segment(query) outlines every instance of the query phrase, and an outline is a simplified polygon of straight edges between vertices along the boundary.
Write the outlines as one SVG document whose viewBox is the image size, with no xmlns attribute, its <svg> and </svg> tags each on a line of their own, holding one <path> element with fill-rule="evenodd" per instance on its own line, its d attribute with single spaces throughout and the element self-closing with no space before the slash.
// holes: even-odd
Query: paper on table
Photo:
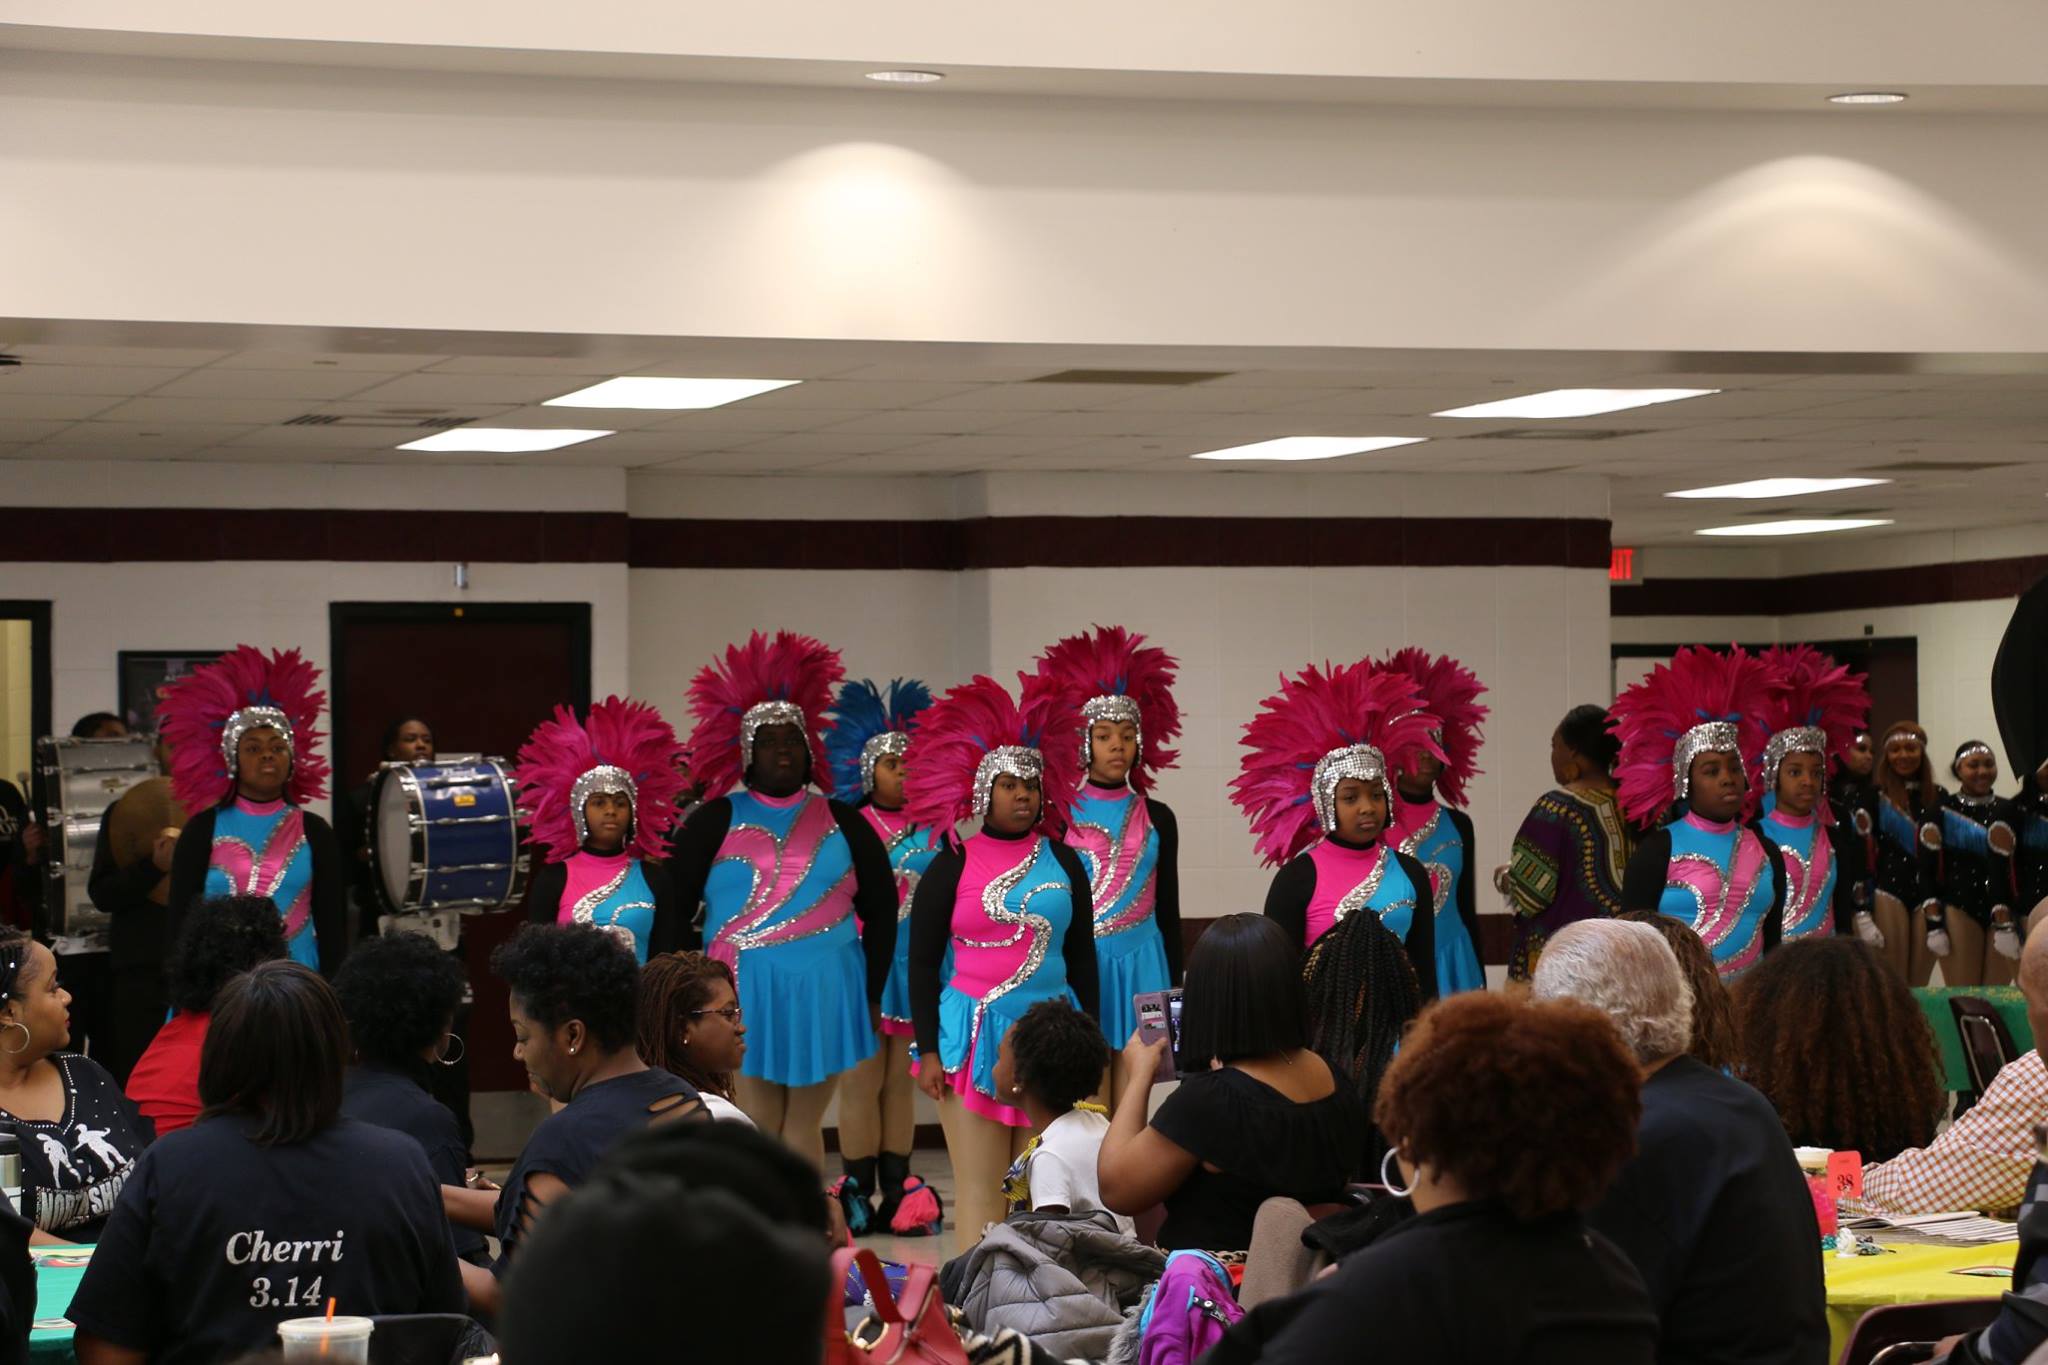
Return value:
<svg viewBox="0 0 2048 1365">
<path fill-rule="evenodd" d="M 1964 1244 L 1992 1244 L 2016 1241 L 2018 1236 L 2016 1224 L 1988 1218 L 1974 1211 L 1953 1211 L 1939 1213 L 1862 1218 L 1849 1225 L 1856 1230 L 1895 1228 Z"/>
</svg>

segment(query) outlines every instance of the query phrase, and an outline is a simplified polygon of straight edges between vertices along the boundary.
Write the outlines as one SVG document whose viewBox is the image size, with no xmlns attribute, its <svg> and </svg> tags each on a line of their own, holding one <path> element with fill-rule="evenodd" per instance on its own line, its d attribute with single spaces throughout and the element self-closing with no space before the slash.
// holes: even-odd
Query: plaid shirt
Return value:
<svg viewBox="0 0 2048 1365">
<path fill-rule="evenodd" d="M 1925 1149 L 1910 1149 L 1865 1171 L 1863 1196 L 1856 1206 L 1873 1213 L 1921 1213 L 1976 1209 L 2002 1218 L 2013 1218 L 2023 1199 L 2030 1173 L 2041 1156 L 2032 1137 L 2035 1125 L 2048 1121 L 2048 1066 L 2036 1050 L 2030 1049 L 2002 1068 L 1979 1100 Z"/>
</svg>

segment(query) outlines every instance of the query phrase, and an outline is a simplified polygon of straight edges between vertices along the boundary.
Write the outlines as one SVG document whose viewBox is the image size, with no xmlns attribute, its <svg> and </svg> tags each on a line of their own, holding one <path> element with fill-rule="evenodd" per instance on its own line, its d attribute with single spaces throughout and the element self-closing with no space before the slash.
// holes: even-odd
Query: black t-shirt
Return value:
<svg viewBox="0 0 2048 1365">
<path fill-rule="evenodd" d="M 1638 1150 L 1587 1222 L 1618 1245 L 1640 1272 L 1663 1324 L 1658 1359 L 1668 1365 L 1733 1361 L 1754 1365 L 1824 1365 L 1829 1342 L 1818 1223 L 1806 1185 L 1777 1112 L 1756 1090 L 1683 1055 L 1657 1070 L 1644 1084 Z"/>
<path fill-rule="evenodd" d="M 1367 1120 L 1355 1087 L 1333 1070 L 1334 1091 L 1322 1099 L 1300 1104 L 1239 1069 L 1227 1068 L 1185 1076 L 1151 1121 L 1152 1128 L 1219 1171 L 1199 1167 L 1165 1202 L 1167 1217 L 1159 1232 L 1159 1245 L 1168 1249 L 1242 1250 L 1249 1247 L 1257 1208 L 1268 1197 L 1289 1197 L 1308 1205 L 1341 1200 L 1366 1142 Z"/>
<path fill-rule="evenodd" d="M 207 1365 L 274 1342 L 280 1320 L 321 1314 L 331 1296 L 342 1314 L 462 1313 L 467 1307 L 437 1183 L 416 1143 L 398 1133 L 341 1118 L 303 1143 L 265 1147 L 249 1140 L 257 1121 L 238 1115 L 205 1119 L 156 1143 L 139 1161 L 67 1313 L 80 1330 L 149 1356 L 154 1365 Z"/>
<path fill-rule="evenodd" d="M 137 1159 L 153 1137 L 153 1128 L 104 1069 L 84 1056 L 60 1052 L 50 1057 L 62 1076 L 66 1097 L 63 1115 L 56 1123 L 21 1119 L 0 1109 L 0 1125 L 17 1136 L 21 1146 L 25 1214 L 40 1229 L 69 1242 L 97 1242 Z"/>
<path fill-rule="evenodd" d="M 438 1183 L 460 1187 L 465 1185 L 467 1152 L 454 1114 L 425 1088 L 424 1081 L 394 1070 L 363 1063 L 347 1071 L 341 1113 L 345 1117 L 407 1135 L 419 1144 Z M 473 1260 L 487 1248 L 485 1235 L 470 1228 L 451 1229 L 457 1256 Z"/>
<path fill-rule="evenodd" d="M 1641 1279 L 1618 1249 L 1570 1213 L 1522 1223 L 1498 1203 L 1481 1201 L 1440 1208 L 1406 1221 L 1342 1263 L 1337 1273 L 1300 1294 L 1261 1305 L 1230 1331 L 1204 1365 L 1315 1365 L 1368 1358 L 1418 1362 L 1517 1362 L 1521 1365 L 1653 1365 L 1657 1360 L 1658 1321 Z"/>
<path fill-rule="evenodd" d="M 496 1231 L 503 1249 L 495 1268 L 501 1276 L 508 1269 L 520 1232 L 519 1225 L 527 1195 L 528 1180 L 545 1172 L 572 1189 L 583 1182 L 605 1153 L 622 1138 L 658 1119 L 702 1108 L 674 1102 L 677 1096 L 694 1102 L 698 1094 L 693 1086 L 660 1068 L 648 1068 L 583 1087 L 563 1109 L 547 1118 L 535 1129 L 502 1187 L 496 1208 Z"/>
</svg>

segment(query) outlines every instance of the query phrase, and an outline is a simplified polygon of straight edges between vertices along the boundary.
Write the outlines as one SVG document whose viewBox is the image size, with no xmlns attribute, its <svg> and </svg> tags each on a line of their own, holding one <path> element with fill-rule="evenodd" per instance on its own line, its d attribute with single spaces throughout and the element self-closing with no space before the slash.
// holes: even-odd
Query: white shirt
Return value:
<svg viewBox="0 0 2048 1365">
<path fill-rule="evenodd" d="M 732 1101 L 708 1091 L 701 1091 L 700 1097 L 713 1120 L 744 1123 L 751 1127 L 755 1125 L 749 1116 Z"/>
<path fill-rule="evenodd" d="M 1062 1207 L 1075 1214 L 1106 1211 L 1100 1195 L 1098 1172 L 1099 1150 L 1109 1129 L 1109 1119 L 1100 1113 L 1075 1108 L 1047 1125 L 1026 1172 L 1033 1208 Z M 1135 1235 L 1134 1220 L 1124 1215 L 1114 1215 L 1118 1228 L 1126 1235 Z"/>
</svg>

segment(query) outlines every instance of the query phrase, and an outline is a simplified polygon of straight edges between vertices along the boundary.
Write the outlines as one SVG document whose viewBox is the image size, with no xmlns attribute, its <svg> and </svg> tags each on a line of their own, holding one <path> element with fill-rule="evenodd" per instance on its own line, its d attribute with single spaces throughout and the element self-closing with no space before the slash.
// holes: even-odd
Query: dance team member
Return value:
<svg viewBox="0 0 2048 1365">
<path fill-rule="evenodd" d="M 1472 821 L 1463 808 L 1467 783 L 1480 772 L 1475 761 L 1483 742 L 1481 727 L 1489 709 L 1476 701 L 1486 690 L 1473 673 L 1454 659 L 1411 647 L 1393 652 L 1379 667 L 1407 675 L 1416 683 L 1425 709 L 1440 720 L 1439 729 L 1432 736 L 1445 755 L 1441 760 L 1426 751 L 1416 751 L 1407 766 L 1397 771 L 1388 841 L 1423 865 L 1432 887 L 1438 992 L 1442 995 L 1486 988 L 1479 956 L 1475 878 L 1476 844 Z"/>
<path fill-rule="evenodd" d="M 1757 832 L 1778 847 L 1786 868 L 1787 890 L 1782 936 L 1784 941 L 1851 931 L 1880 948 L 1884 940 L 1867 908 L 1854 902 L 1855 891 L 1867 881 L 1866 844 L 1851 825 L 1842 824 L 1830 800 L 1830 766 L 1848 752 L 1870 706 L 1863 678 L 1810 646 L 1767 649 L 1761 656 L 1769 681 L 1763 721 L 1770 734 L 1756 776 Z"/>
</svg>

